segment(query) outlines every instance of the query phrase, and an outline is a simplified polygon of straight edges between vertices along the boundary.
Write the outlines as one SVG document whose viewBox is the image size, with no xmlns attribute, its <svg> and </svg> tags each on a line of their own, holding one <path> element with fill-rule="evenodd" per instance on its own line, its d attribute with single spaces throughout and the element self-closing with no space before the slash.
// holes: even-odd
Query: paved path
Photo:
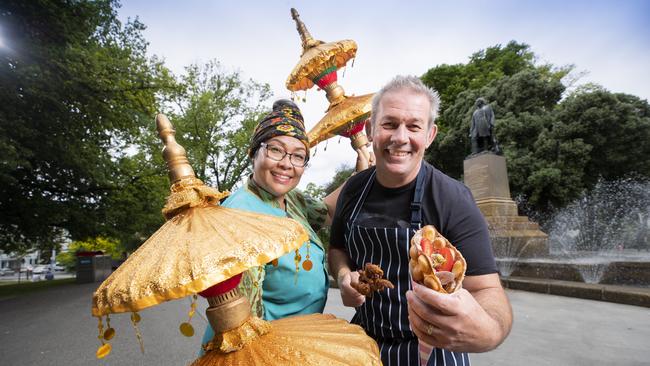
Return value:
<svg viewBox="0 0 650 366">
<path fill-rule="evenodd" d="M 204 327 L 206 323 L 203 313 L 205 306 L 201 301 L 198 314 L 192 321 L 198 334 L 191 338 L 183 337 L 178 330 L 179 323 L 185 321 L 190 299 L 178 300 L 142 311 L 141 331 L 145 346 L 145 355 L 141 354 L 127 314 L 111 316 L 111 323 L 118 333 L 113 342 L 113 351 L 104 361 L 95 360 L 94 352 L 98 346 L 96 320 L 90 316 L 91 294 L 97 284 L 66 286 L 13 298 L 0 299 L 0 365 L 67 365 L 186 365 L 195 359 Z M 472 355 L 473 365 L 648 365 L 650 358 L 650 313 L 647 308 L 508 290 L 515 313 L 515 325 L 509 338 L 494 352 Z M 338 290 L 331 289 L 326 311 L 349 320 L 354 312 L 341 305 Z"/>
</svg>

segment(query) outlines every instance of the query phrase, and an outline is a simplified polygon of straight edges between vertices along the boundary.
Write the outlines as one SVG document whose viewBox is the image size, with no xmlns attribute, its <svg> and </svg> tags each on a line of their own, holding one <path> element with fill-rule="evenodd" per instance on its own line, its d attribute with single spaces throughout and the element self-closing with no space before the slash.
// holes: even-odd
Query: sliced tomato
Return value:
<svg viewBox="0 0 650 366">
<path fill-rule="evenodd" d="M 421 240 L 420 245 L 422 249 L 422 252 L 428 256 L 432 256 L 430 255 L 434 252 L 433 243 L 428 239 L 423 237 Z"/>
<path fill-rule="evenodd" d="M 454 260 L 451 251 L 451 249 L 447 247 L 439 249 L 434 249 L 433 252 L 439 254 L 443 256 L 445 260 L 445 262 L 437 267 L 436 268 L 437 271 L 451 271 L 453 267 L 454 263 Z"/>
</svg>

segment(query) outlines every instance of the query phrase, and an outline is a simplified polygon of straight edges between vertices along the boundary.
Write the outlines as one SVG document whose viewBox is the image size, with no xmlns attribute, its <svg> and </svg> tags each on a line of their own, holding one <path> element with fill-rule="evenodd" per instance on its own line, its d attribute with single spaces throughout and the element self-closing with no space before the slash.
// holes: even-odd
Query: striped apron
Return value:
<svg viewBox="0 0 650 366">
<path fill-rule="evenodd" d="M 351 322 L 362 326 L 369 335 L 376 340 L 379 346 L 382 362 L 384 366 L 409 365 L 419 365 L 418 339 L 411 330 L 408 319 L 406 292 L 412 288 L 408 264 L 410 239 L 421 226 L 422 216 L 421 205 L 424 188 L 425 169 L 421 166 L 416 182 L 414 196 L 411 202 L 411 219 L 410 228 L 362 226 L 356 224 L 356 220 L 375 179 L 374 170 L 366 183 L 347 223 L 345 235 L 347 252 L 357 268 L 363 268 L 366 262 L 381 266 L 386 278 L 394 284 L 395 288 L 377 292 L 357 309 Z M 469 356 L 465 353 L 459 353 L 433 348 L 427 365 L 469 365 Z"/>
</svg>

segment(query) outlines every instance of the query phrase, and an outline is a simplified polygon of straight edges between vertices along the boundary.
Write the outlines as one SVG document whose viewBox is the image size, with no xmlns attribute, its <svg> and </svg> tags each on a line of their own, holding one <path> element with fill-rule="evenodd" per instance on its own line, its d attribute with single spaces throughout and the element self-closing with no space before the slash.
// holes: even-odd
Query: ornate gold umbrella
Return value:
<svg viewBox="0 0 650 366">
<path fill-rule="evenodd" d="M 216 351 L 209 352 L 194 362 L 191 366 L 240 365 L 252 366 L 265 365 L 293 365 L 300 366 L 309 365 L 320 366 L 353 365 L 365 366 L 381 365 L 377 344 L 365 334 L 362 328 L 351 324 L 330 314 L 311 314 L 313 315 L 297 316 L 271 321 L 272 329 L 268 333 L 245 346 L 236 352 L 225 353 Z"/>
<path fill-rule="evenodd" d="M 100 334 L 102 330 L 101 317 L 112 313 L 133 312 L 134 326 L 139 318 L 136 312 L 150 306 L 198 293 L 251 267 L 265 264 L 291 250 L 299 248 L 309 237 L 300 224 L 292 220 L 226 208 L 218 205 L 219 200 L 230 194 L 204 185 L 195 175 L 187 160 L 185 150 L 175 140 L 173 127 L 165 115 L 159 114 L 156 119 L 158 132 L 165 145 L 163 153 L 169 169 L 169 176 L 172 183 L 171 192 L 163 211 L 168 221 L 144 243 L 113 273 L 98 288 L 93 295 L 92 313 L 100 320 Z M 98 356 L 111 349 L 107 343 L 98 352 Z M 193 332 L 189 323 L 183 323 L 187 332 Z M 107 340 L 111 339 L 115 331 L 108 331 Z"/>
<path fill-rule="evenodd" d="M 298 344 L 307 352 L 319 354 L 320 364 L 330 363 L 337 355 L 348 354 L 357 365 L 380 364 L 377 346 L 360 328 L 329 316 L 314 315 L 298 324 L 266 322 L 251 315 L 248 300 L 241 296 L 237 288 L 242 272 L 252 267 L 263 265 L 292 250 L 297 249 L 309 238 L 301 224 L 292 220 L 221 207 L 218 201 L 229 194 L 206 186 L 196 178 L 183 149 L 175 140 L 173 127 L 165 115 L 158 115 L 156 121 L 159 134 L 165 145 L 163 153 L 169 169 L 172 191 L 163 211 L 168 221 L 119 267 L 94 293 L 92 313 L 99 318 L 99 339 L 103 342 L 97 352 L 97 358 L 103 358 L 112 350 L 108 342 L 115 334 L 108 317 L 110 313 L 132 312 L 131 319 L 142 348 L 141 336 L 137 328 L 140 317 L 136 311 L 167 301 L 194 294 L 194 301 L 197 293 L 207 298 L 209 305 L 206 314 L 216 334 L 201 362 L 205 364 L 230 364 L 234 351 L 245 350 L 241 357 L 250 358 L 252 354 L 272 354 L 280 349 L 286 352 Z M 323 342 L 302 346 L 294 335 L 314 331 L 309 327 L 316 322 L 322 324 L 324 330 L 340 334 L 336 337 L 320 336 Z M 343 343 L 336 343 L 341 351 L 323 352 L 334 345 L 332 340 L 339 338 L 341 342 L 349 342 L 362 345 L 348 350 L 340 348 Z M 180 325 L 181 332 L 187 336 L 193 335 L 194 331 L 189 321 Z M 299 349 L 288 353 L 304 359 Z M 193 300 L 189 314 L 191 321 L 196 305 Z M 108 329 L 104 330 L 101 316 L 106 316 Z"/>
<path fill-rule="evenodd" d="M 336 70 L 342 67 L 351 59 L 356 56 L 357 44 L 352 40 L 345 40 L 327 43 L 313 38 L 302 21 L 299 19 L 299 15 L 296 9 L 292 8 L 291 11 L 292 16 L 296 23 L 298 31 L 301 37 L 303 50 L 301 58 L 287 79 L 286 86 L 289 90 L 294 92 L 309 89 L 316 84 L 325 89 L 328 83 L 332 89 L 336 87 Z"/>
<path fill-rule="evenodd" d="M 326 92 L 326 97 L 330 103 L 326 114 L 308 134 L 311 147 L 336 135 L 340 135 L 350 138 L 353 148 L 360 149 L 370 157 L 371 153 L 367 150 L 368 140 L 363 129 L 364 122 L 370 117 L 373 94 L 358 96 L 346 96 L 343 87 L 338 84 L 337 70 L 356 54 L 356 43 L 351 40 L 327 43 L 318 40 L 314 40 L 304 24 L 299 18 L 298 12 L 292 8 L 291 12 L 301 38 L 303 47 L 303 53 L 298 64 L 293 70 L 287 80 L 286 85 L 290 91 L 305 90 L 316 84 Z"/>
</svg>

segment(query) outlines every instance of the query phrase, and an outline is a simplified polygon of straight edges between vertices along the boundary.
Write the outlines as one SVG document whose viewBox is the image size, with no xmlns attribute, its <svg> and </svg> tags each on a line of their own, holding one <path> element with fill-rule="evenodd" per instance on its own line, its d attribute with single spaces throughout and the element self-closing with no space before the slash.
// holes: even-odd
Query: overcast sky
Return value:
<svg viewBox="0 0 650 366">
<path fill-rule="evenodd" d="M 217 59 L 229 70 L 239 70 L 245 77 L 269 84 L 274 92 L 272 100 L 290 96 L 284 82 L 299 59 L 301 43 L 289 10 L 294 6 L 314 38 L 327 42 L 348 39 L 356 40 L 358 49 L 354 67 L 346 69 L 344 77 L 339 74 L 339 81 L 348 95 L 373 93 L 396 74 L 410 74 L 420 76 L 435 65 L 466 63 L 471 53 L 499 44 L 505 45 L 511 40 L 529 44 L 541 61 L 559 65 L 574 64 L 577 71 L 589 72 L 579 82 L 596 82 L 611 91 L 633 94 L 647 100 L 650 96 L 650 1 L 554 1 L 500 1 L 434 1 L 292 1 L 124 0 L 118 16 L 123 20 L 137 16 L 147 27 L 143 34 L 150 43 L 149 53 L 164 58 L 167 66 L 176 74 L 181 74 L 187 65 Z M 323 184 L 329 181 L 340 164 L 354 164 L 355 154 L 347 141 L 336 138 L 317 147 L 317 152 L 303 178 L 300 187 L 310 182 Z M 323 117 L 327 104 L 325 93 L 314 88 L 308 92 L 306 103 L 300 103 L 308 130 Z"/>
</svg>

